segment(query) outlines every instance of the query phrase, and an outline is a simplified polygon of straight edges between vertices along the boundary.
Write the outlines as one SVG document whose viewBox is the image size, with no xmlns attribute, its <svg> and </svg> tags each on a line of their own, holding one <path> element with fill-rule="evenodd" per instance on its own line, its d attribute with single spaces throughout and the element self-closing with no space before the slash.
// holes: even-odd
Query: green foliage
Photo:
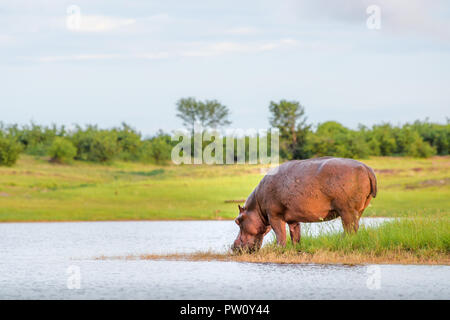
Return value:
<svg viewBox="0 0 450 320">
<path fill-rule="evenodd" d="M 141 153 L 141 160 L 145 162 L 151 162 L 159 164 L 162 164 L 170 160 L 172 147 L 171 140 L 170 136 L 160 131 L 157 135 L 150 139 L 144 140 Z"/>
<path fill-rule="evenodd" d="M 345 127 L 339 123 L 333 121 L 329 121 L 318 125 L 316 130 L 308 133 L 306 143 L 304 148 L 312 155 L 317 156 L 333 156 L 355 158 L 364 158 L 368 156 L 407 156 L 420 158 L 424 158 L 436 155 L 446 155 L 450 153 L 448 149 L 450 138 L 450 124 L 443 125 L 417 121 L 412 125 L 407 123 L 402 126 L 393 126 L 389 124 L 374 125 L 371 129 L 361 125 L 357 130 L 352 130 Z"/>
<path fill-rule="evenodd" d="M 368 156 L 370 151 L 362 133 L 358 131 L 354 131 L 346 128 L 338 122 L 330 121 L 318 125 L 317 130 L 309 134 L 308 136 L 306 149 L 310 151 L 310 153 L 316 156 L 334 156 L 352 158 L 364 158 Z"/>
<path fill-rule="evenodd" d="M 305 149 L 306 138 L 310 128 L 306 123 L 305 111 L 303 106 L 299 102 L 295 101 L 280 100 L 278 103 L 271 101 L 269 106 L 269 110 L 271 114 L 269 121 L 272 127 L 278 128 L 280 132 L 280 154 L 282 158 L 297 159 L 307 158 L 309 154 L 306 147 Z"/>
<path fill-rule="evenodd" d="M 371 130 L 366 133 L 369 146 L 371 150 L 371 154 L 374 155 L 386 156 L 395 154 L 397 149 L 397 144 L 392 126 L 389 124 L 384 124 L 380 125 L 374 125 Z"/>
<path fill-rule="evenodd" d="M 15 164 L 17 160 L 22 149 L 21 145 L 15 139 L 11 137 L 5 136 L 2 134 L 0 134 L 0 166 L 11 166 Z"/>
<path fill-rule="evenodd" d="M 437 154 L 442 155 L 448 155 L 450 152 L 450 119 L 447 119 L 447 125 L 431 123 L 426 120 L 422 122 L 418 120 L 413 123 L 411 127 L 413 130 L 417 131 L 424 141 L 428 143 L 436 150 Z"/>
<path fill-rule="evenodd" d="M 67 163 L 71 162 L 74 158 L 77 152 L 76 148 L 71 141 L 65 138 L 60 137 L 56 137 L 53 142 L 49 149 L 49 155 L 52 161 L 60 163 Z"/>
<path fill-rule="evenodd" d="M 230 113 L 228 108 L 220 103 L 216 100 L 212 100 L 198 101 L 192 97 L 180 99 L 177 103 L 177 112 L 176 116 L 183 120 L 183 124 L 189 129 L 193 129 L 195 123 L 199 123 L 203 128 L 216 128 L 229 125 L 231 122 L 228 118 Z"/>
<path fill-rule="evenodd" d="M 64 136 L 66 132 L 64 126 L 61 126 L 59 129 L 55 124 L 50 127 L 32 123 L 29 125 L 25 125 L 20 128 L 16 125 L 10 126 L 8 129 L 8 133 L 15 138 L 23 145 L 24 153 L 37 156 L 42 156 L 48 154 L 48 151 L 55 137 L 60 136 Z"/>
<path fill-rule="evenodd" d="M 400 128 L 396 128 L 395 132 L 397 144 L 397 153 L 403 155 L 414 157 L 428 157 L 436 154 L 436 150 L 428 143 L 424 141 L 418 132 L 414 130 L 414 128 L 407 124 Z"/>
<path fill-rule="evenodd" d="M 140 133 L 139 133 L 131 127 L 125 123 L 122 123 L 122 127 L 115 130 L 117 134 L 117 142 L 119 150 L 118 153 L 119 159 L 128 161 L 132 160 L 138 160 L 140 153 L 140 149 L 142 144 L 141 137 Z"/>
<path fill-rule="evenodd" d="M 118 148 L 117 137 L 115 133 L 110 131 L 104 130 L 99 130 L 94 136 L 93 143 L 92 143 L 90 151 L 88 155 L 87 160 L 97 162 L 106 162 L 110 161 L 114 159 L 118 152 Z"/>
<path fill-rule="evenodd" d="M 107 162 L 113 160 L 119 152 L 118 135 L 116 130 L 101 130 L 96 127 L 98 126 L 87 126 L 85 130 L 78 126 L 76 131 L 71 136 L 72 143 L 77 147 L 77 153 L 75 159 L 80 160 L 84 160 L 96 162 Z"/>
<path fill-rule="evenodd" d="M 417 157 L 426 158 L 436 154 L 436 151 L 434 147 L 433 147 L 428 143 L 423 140 L 417 132 L 413 132 L 411 136 L 411 140 L 408 143 L 406 147 L 406 155 L 413 157 Z"/>
<path fill-rule="evenodd" d="M 388 123 L 374 125 L 370 128 L 360 125 L 357 130 L 350 129 L 335 121 L 328 121 L 320 124 L 314 129 L 306 121 L 304 107 L 297 101 L 280 100 L 269 104 L 270 116 L 269 120 L 272 127 L 278 128 L 280 133 L 280 157 L 285 160 L 310 158 L 316 156 L 333 156 L 353 158 L 365 158 L 369 156 L 406 156 L 424 158 L 436 155 L 450 155 L 450 120 L 445 124 L 432 123 L 427 120 L 395 126 Z M 0 134 L 20 144 L 25 153 L 36 156 L 55 155 L 57 161 L 59 152 L 65 153 L 59 149 L 67 147 L 60 144 L 63 138 L 70 140 L 76 150 L 75 159 L 96 162 L 105 162 L 116 160 L 163 163 L 170 159 L 172 147 L 178 142 L 172 142 L 169 135 L 161 132 L 149 139 L 143 139 L 140 133 L 124 122 L 120 127 L 101 129 L 94 125 L 84 127 L 76 126 L 74 130 L 66 131 L 65 127 L 39 125 L 32 123 L 28 125 L 5 125 L 0 122 Z M 215 100 L 198 101 L 193 98 L 182 98 L 177 103 L 177 115 L 189 129 L 193 129 L 194 123 L 198 122 L 207 130 L 230 124 L 228 108 Z M 245 146 L 245 158 L 248 163 L 250 156 L 250 148 L 252 137 L 238 138 Z M 238 139 L 234 136 L 234 160 L 237 160 Z M 201 141 L 202 153 L 212 141 Z M 224 144 L 223 156 L 225 162 L 227 155 L 226 145 Z M 191 152 L 194 156 L 194 138 L 192 137 Z M 270 132 L 268 144 L 270 149 Z M 223 136 L 223 142 L 228 140 Z"/>
</svg>

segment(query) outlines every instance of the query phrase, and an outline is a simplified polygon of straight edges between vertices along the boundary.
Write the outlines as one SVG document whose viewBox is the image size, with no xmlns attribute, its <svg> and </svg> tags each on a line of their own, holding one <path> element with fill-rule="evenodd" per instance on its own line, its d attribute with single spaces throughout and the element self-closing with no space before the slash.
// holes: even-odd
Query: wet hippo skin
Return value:
<svg viewBox="0 0 450 320">
<path fill-rule="evenodd" d="M 241 229 L 233 245 L 233 249 L 245 249 L 252 250 L 260 248 L 264 235 L 273 229 L 276 235 L 278 244 L 286 245 L 286 223 L 288 224 L 292 241 L 295 243 L 300 241 L 300 222 L 321 222 L 341 217 L 345 232 L 357 232 L 359 225 L 359 220 L 364 210 L 377 193 L 377 181 L 373 170 L 361 162 L 352 159 L 327 157 L 304 160 L 296 160 L 283 163 L 271 174 L 266 175 L 246 200 L 244 207 L 239 207 L 239 215 L 235 221 Z"/>
</svg>

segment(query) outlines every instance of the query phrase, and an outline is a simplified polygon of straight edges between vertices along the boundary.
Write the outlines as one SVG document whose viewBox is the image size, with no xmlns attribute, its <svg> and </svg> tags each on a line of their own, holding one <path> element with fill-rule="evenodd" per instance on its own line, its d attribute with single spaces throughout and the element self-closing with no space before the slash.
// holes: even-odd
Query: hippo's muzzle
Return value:
<svg viewBox="0 0 450 320">
<path fill-rule="evenodd" d="M 252 253 L 258 250 L 261 246 L 261 242 L 259 241 L 255 241 L 251 243 L 249 242 L 246 243 L 239 238 L 241 237 L 238 237 L 234 242 L 231 248 L 235 253 L 240 252 Z"/>
</svg>

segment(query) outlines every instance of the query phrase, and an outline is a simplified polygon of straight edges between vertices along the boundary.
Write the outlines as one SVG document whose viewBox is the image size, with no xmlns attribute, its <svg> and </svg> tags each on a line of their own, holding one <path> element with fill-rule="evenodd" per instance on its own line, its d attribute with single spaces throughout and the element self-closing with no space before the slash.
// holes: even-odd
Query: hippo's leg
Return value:
<svg viewBox="0 0 450 320">
<path fill-rule="evenodd" d="M 359 217 L 361 217 L 364 211 L 369 205 L 372 198 L 372 197 L 370 194 L 364 202 L 364 205 L 362 207 L 359 211 Z"/>
<path fill-rule="evenodd" d="M 355 233 L 358 231 L 359 227 L 359 221 L 360 215 L 358 211 L 354 210 L 349 210 L 347 211 L 341 211 L 340 214 L 342 221 L 343 227 L 346 233 Z"/>
<path fill-rule="evenodd" d="M 301 232 L 300 223 L 299 222 L 293 223 L 289 224 L 289 228 L 291 239 L 291 241 L 294 243 L 292 244 L 296 244 L 300 242 L 301 234 L 300 230 Z"/>
<path fill-rule="evenodd" d="M 270 224 L 276 235 L 278 245 L 285 246 L 286 244 L 286 222 L 282 220 L 279 218 L 274 218 L 270 219 Z"/>
</svg>

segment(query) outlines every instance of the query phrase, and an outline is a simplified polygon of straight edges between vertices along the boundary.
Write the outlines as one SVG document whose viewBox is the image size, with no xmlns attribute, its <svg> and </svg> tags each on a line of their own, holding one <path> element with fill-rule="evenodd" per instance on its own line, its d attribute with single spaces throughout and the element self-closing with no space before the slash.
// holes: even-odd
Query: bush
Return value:
<svg viewBox="0 0 450 320">
<path fill-rule="evenodd" d="M 370 128 L 360 125 L 357 130 L 350 129 L 335 121 L 329 121 L 319 124 L 314 131 L 306 122 L 299 104 L 281 101 L 279 105 L 273 104 L 276 118 L 272 119 L 274 125 L 280 129 L 279 154 L 281 158 L 287 160 L 309 158 L 315 156 L 332 156 L 354 158 L 364 158 L 371 155 L 378 156 L 397 156 L 428 157 L 436 154 L 441 155 L 450 155 L 450 118 L 446 124 L 432 123 L 427 120 L 397 125 L 386 123 L 374 125 Z M 37 156 L 50 155 L 56 161 L 70 161 L 71 154 L 67 142 L 61 142 L 60 138 L 70 140 L 76 149 L 75 159 L 96 162 L 106 162 L 116 159 L 128 161 L 141 161 L 161 163 L 170 159 L 171 149 L 178 142 L 172 142 L 170 136 L 161 131 L 149 139 L 143 139 L 140 133 L 125 123 L 120 126 L 109 129 L 100 129 L 94 125 L 83 127 L 78 126 L 69 132 L 62 126 L 43 126 L 34 124 L 26 125 L 6 125 L 0 122 L 0 136 L 8 137 L 8 142 L 3 141 L 3 149 L 7 150 L 6 143 L 14 149 L 14 142 L 19 143 L 25 153 Z M 249 159 L 249 137 L 245 137 L 245 156 Z M 237 142 L 234 138 L 234 158 L 237 159 Z M 209 145 L 211 141 L 202 141 L 202 151 Z M 4 156 L 3 162 L 14 163 L 13 159 L 9 160 L 9 156 Z M 195 154 L 193 141 L 190 153 Z M 224 161 L 227 150 L 224 145 Z M 5 153 L 15 153 L 12 149 Z"/>
<path fill-rule="evenodd" d="M 424 121 L 420 121 L 418 120 L 413 123 L 412 126 L 420 135 L 424 141 L 428 143 L 436 149 L 437 154 L 442 155 L 448 155 L 450 150 L 450 119 L 447 119 L 447 124 L 437 124 L 428 122 L 428 118 Z"/>
<path fill-rule="evenodd" d="M 397 145 L 393 131 L 392 125 L 388 124 L 384 124 L 380 125 L 374 125 L 371 131 L 365 132 L 372 155 L 377 155 L 386 156 L 391 155 L 395 153 L 397 149 Z"/>
<path fill-rule="evenodd" d="M 113 160 L 119 153 L 119 148 L 117 138 L 117 132 L 114 130 L 100 130 L 95 126 L 89 126 L 84 130 L 78 126 L 77 130 L 71 135 L 71 140 L 77 149 L 76 160 L 86 160 L 96 162 L 107 162 Z"/>
<path fill-rule="evenodd" d="M 49 154 L 52 161 L 60 163 L 65 163 L 69 162 L 73 160 L 77 152 L 76 148 L 71 141 L 60 137 L 56 137 L 53 142 L 49 149 Z"/>
<path fill-rule="evenodd" d="M 11 166 L 15 164 L 18 158 L 20 153 L 22 150 L 22 146 L 14 139 L 10 137 L 5 137 L 1 135 L 0 136 L 0 165 L 7 166 Z"/>
<path fill-rule="evenodd" d="M 87 160 L 97 162 L 108 162 L 114 159 L 114 158 L 118 153 L 118 148 L 116 135 L 112 132 L 105 130 L 103 130 L 96 133 L 93 140 L 90 151 L 88 155 Z"/>
<path fill-rule="evenodd" d="M 436 149 L 432 147 L 429 143 L 425 142 L 419 135 L 419 134 L 415 132 L 412 139 L 408 144 L 406 148 L 406 153 L 408 156 L 426 158 L 436 154 Z"/>
<path fill-rule="evenodd" d="M 170 160 L 172 147 L 171 142 L 170 136 L 166 135 L 161 132 L 158 135 L 150 139 L 144 141 L 142 148 L 141 159 L 146 162 L 153 162 L 159 164 L 163 163 Z"/>
<path fill-rule="evenodd" d="M 59 128 L 55 125 L 50 127 L 38 125 L 32 123 L 29 125 L 24 125 L 21 129 L 16 125 L 9 128 L 10 134 L 16 138 L 22 144 L 24 148 L 24 152 L 31 155 L 39 156 L 43 156 L 47 154 L 52 143 L 56 136 L 64 136 L 65 132 L 64 126 Z"/>
<path fill-rule="evenodd" d="M 429 143 L 424 141 L 418 132 L 410 125 L 406 124 L 401 128 L 396 128 L 395 133 L 398 148 L 397 151 L 398 154 L 403 155 L 414 157 L 429 157 L 436 154 L 436 149 L 429 144 Z"/>
<path fill-rule="evenodd" d="M 315 156 L 332 156 L 352 158 L 366 158 L 369 154 L 369 146 L 365 140 L 362 132 L 350 130 L 339 123 L 333 121 L 329 121 L 318 125 L 317 130 L 308 134 L 307 139 L 307 144 L 305 149 Z"/>
<path fill-rule="evenodd" d="M 118 155 L 121 160 L 130 161 L 139 159 L 139 150 L 141 147 L 142 143 L 141 139 L 141 135 L 135 130 L 131 127 L 125 123 L 122 123 L 122 127 L 114 130 L 117 132 L 117 140 L 119 151 Z"/>
</svg>

